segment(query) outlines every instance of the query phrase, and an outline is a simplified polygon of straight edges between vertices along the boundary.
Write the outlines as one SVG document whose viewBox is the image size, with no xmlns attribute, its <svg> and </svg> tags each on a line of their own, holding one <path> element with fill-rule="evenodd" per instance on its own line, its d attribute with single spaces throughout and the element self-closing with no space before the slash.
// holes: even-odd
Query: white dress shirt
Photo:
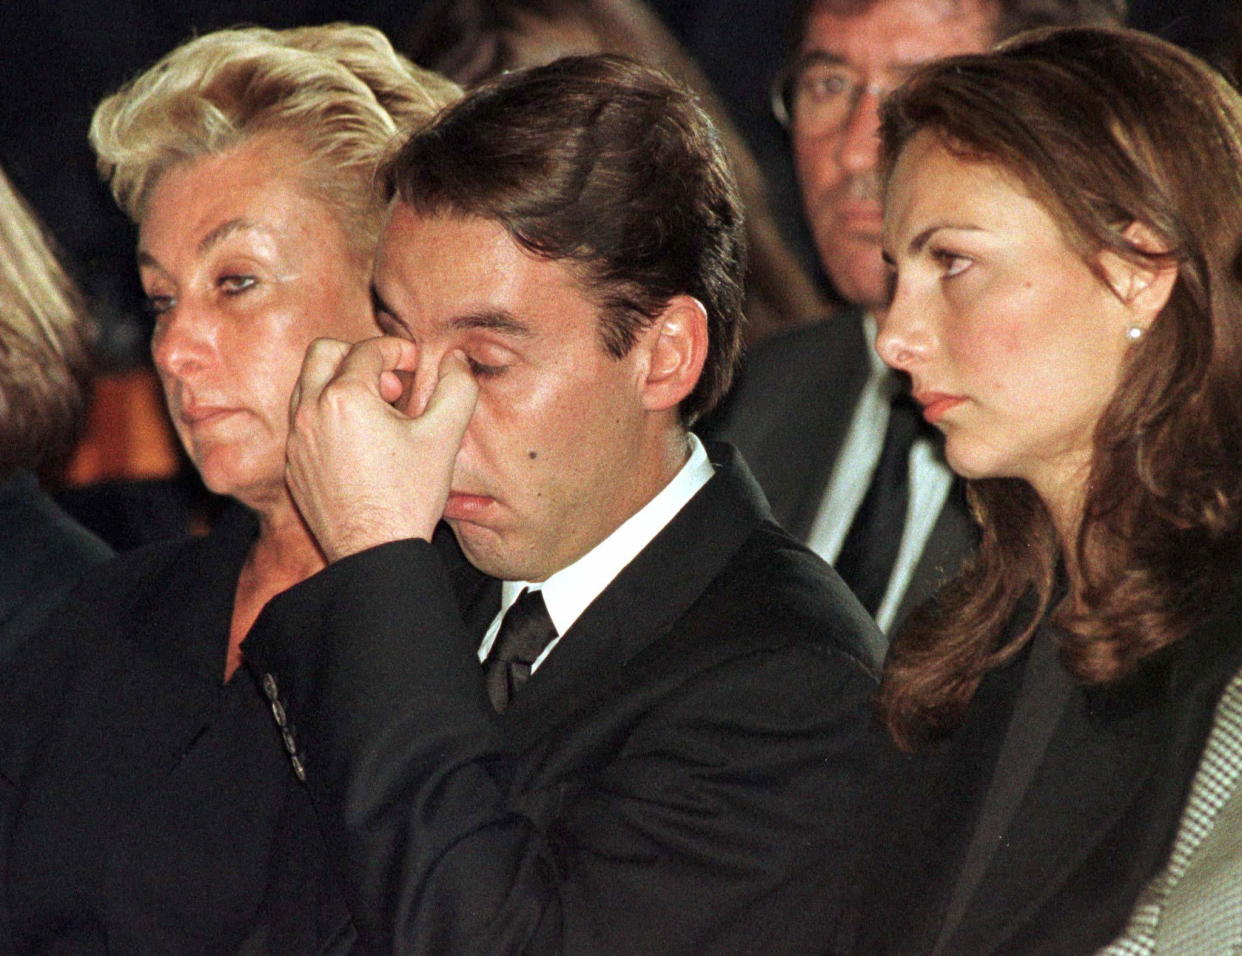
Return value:
<svg viewBox="0 0 1242 956">
<path fill-rule="evenodd" d="M 688 434 L 689 459 L 668 484 L 645 505 L 591 550 L 568 566 L 554 573 L 543 582 L 507 581 L 502 582 L 501 608 L 489 627 L 479 648 L 479 660 L 484 661 L 495 640 L 505 613 L 524 589 L 541 590 L 550 616 L 558 635 L 531 665 L 531 674 L 538 668 L 581 614 L 614 579 L 680 511 L 714 474 L 714 469 L 700 440 L 694 434 Z"/>
<path fill-rule="evenodd" d="M 898 382 L 876 353 L 869 348 L 869 376 L 861 392 L 843 444 L 809 534 L 807 545 L 831 564 L 835 562 L 879 461 L 890 412 L 891 390 Z M 899 550 L 875 621 L 886 633 L 891 627 L 918 562 L 952 485 L 953 476 L 934 442 L 922 436 L 915 440 L 910 452 L 908 482 L 909 494 L 907 515 Z M 876 321 L 869 312 L 863 317 L 864 335 L 869 344 L 876 341 Z"/>
</svg>

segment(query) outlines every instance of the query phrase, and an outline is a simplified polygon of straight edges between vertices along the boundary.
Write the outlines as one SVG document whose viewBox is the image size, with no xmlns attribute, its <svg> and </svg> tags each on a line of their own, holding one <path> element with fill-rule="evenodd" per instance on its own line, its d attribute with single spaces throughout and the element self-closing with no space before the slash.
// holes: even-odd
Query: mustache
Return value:
<svg viewBox="0 0 1242 956">
<path fill-rule="evenodd" d="M 882 192 L 879 177 L 874 171 L 870 171 L 851 176 L 845 183 L 840 195 L 844 200 L 872 202 L 878 204 L 882 202 Z"/>
</svg>

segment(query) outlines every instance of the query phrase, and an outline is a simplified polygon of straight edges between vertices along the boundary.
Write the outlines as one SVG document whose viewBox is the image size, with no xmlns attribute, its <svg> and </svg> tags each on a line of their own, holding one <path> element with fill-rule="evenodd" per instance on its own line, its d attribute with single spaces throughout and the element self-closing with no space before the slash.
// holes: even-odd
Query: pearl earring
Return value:
<svg viewBox="0 0 1242 956">
<path fill-rule="evenodd" d="M 1132 342 L 1136 342 L 1141 339 L 1144 333 L 1144 329 L 1140 326 L 1136 325 L 1130 325 L 1126 331 L 1126 337 Z"/>
</svg>

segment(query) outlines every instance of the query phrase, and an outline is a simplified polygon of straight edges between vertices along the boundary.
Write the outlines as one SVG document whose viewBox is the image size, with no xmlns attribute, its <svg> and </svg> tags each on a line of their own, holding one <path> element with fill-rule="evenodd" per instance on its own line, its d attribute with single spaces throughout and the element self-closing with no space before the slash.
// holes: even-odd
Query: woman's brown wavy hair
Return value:
<svg viewBox="0 0 1242 956">
<path fill-rule="evenodd" d="M 887 662 L 879 699 L 880 712 L 897 744 L 908 750 L 955 730 L 984 674 L 1015 657 L 1053 601 L 1061 556 L 1072 547 L 1077 572 L 1072 593 L 1052 608 L 1053 621 L 1066 631 L 1061 660 L 1075 677 L 1087 683 L 1112 683 L 1134 670 L 1145 658 L 1185 636 L 1206 615 L 1238 556 L 1242 507 L 1242 283 L 1234 266 L 1242 233 L 1242 98 L 1211 68 L 1166 42 L 1134 31 L 1076 28 L 1025 33 L 990 54 L 950 58 L 924 68 L 886 102 L 883 118 L 883 162 L 889 173 L 910 138 L 926 130 L 967 159 L 996 163 L 1016 177 L 1058 222 L 1066 238 L 1102 278 L 1098 256 L 1109 251 L 1134 262 L 1178 269 L 1169 300 L 1142 339 L 1131 347 L 1119 385 L 1094 430 L 1094 451 L 1077 539 L 1061 542 L 1040 499 L 1025 481 L 998 478 L 969 482 L 968 495 L 982 530 L 980 550 L 902 631 Z M 1135 222 L 1159 245 L 1140 247 L 1125 232 Z M 1030 617 L 1014 621 L 1021 598 L 1036 595 Z"/>
</svg>

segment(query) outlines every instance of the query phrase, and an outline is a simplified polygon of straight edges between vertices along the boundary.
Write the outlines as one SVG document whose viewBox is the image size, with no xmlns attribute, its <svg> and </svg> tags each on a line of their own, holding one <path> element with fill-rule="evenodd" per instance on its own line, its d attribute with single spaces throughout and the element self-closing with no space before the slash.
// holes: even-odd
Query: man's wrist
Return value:
<svg viewBox="0 0 1242 956">
<path fill-rule="evenodd" d="M 421 539 L 430 542 L 438 521 L 438 517 L 430 520 L 421 519 L 391 520 L 373 519 L 363 522 L 355 522 L 343 524 L 317 537 L 326 559 L 331 563 L 372 548 L 397 541 L 409 539 Z"/>
</svg>

